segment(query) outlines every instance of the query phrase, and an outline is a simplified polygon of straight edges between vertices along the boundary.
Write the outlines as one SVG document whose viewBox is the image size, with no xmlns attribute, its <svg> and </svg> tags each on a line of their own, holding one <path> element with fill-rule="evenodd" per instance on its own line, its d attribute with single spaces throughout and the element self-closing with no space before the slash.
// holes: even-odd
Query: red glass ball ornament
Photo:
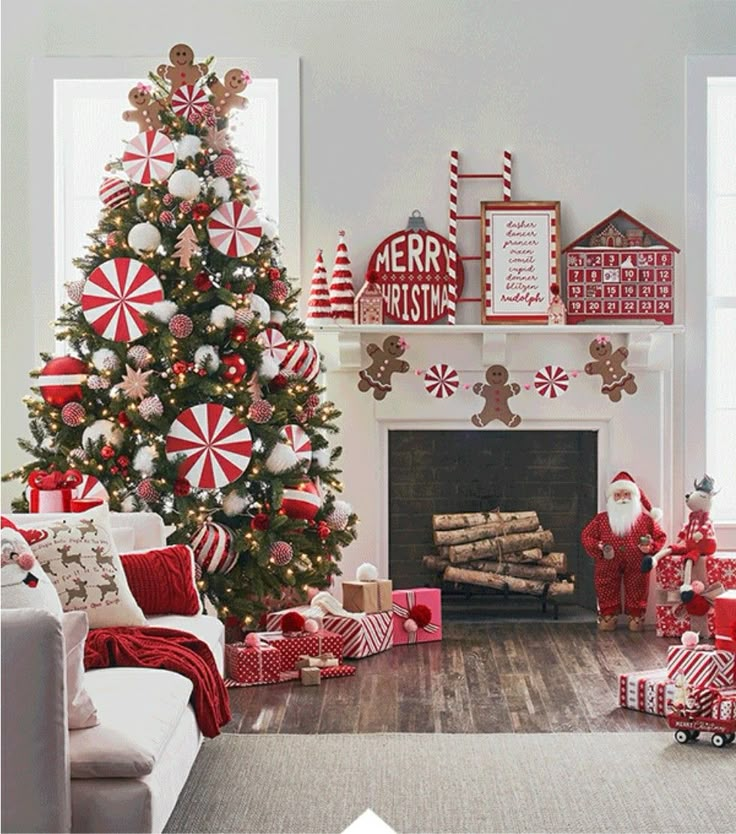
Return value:
<svg viewBox="0 0 736 834">
<path fill-rule="evenodd" d="M 196 221 L 202 221 L 212 212 L 212 208 L 207 202 L 197 202 L 192 209 L 192 218 Z"/>
<path fill-rule="evenodd" d="M 236 353 L 222 354 L 221 361 L 223 367 L 221 372 L 223 380 L 236 384 L 242 382 L 248 370 L 246 361 L 243 357 Z"/>
<path fill-rule="evenodd" d="M 130 462 L 129 458 L 128 457 L 124 455 L 120 455 L 117 459 L 117 463 L 122 467 L 124 468 L 128 466 Z"/>
<path fill-rule="evenodd" d="M 124 428 L 130 426 L 130 419 L 125 411 L 120 411 L 117 416 L 117 421 L 120 426 Z"/>
<path fill-rule="evenodd" d="M 252 518 L 251 523 L 251 529 L 258 531 L 265 531 L 269 529 L 270 525 L 270 521 L 268 516 L 264 513 L 258 513 Z"/>
<path fill-rule="evenodd" d="M 236 342 L 241 343 L 246 341 L 248 337 L 248 332 L 246 328 L 239 325 L 235 325 L 231 330 L 229 336 L 231 340 Z"/>
<path fill-rule="evenodd" d="M 276 267 L 271 267 L 268 273 L 271 280 L 274 281 L 279 279 L 281 275 L 280 270 Z"/>
<path fill-rule="evenodd" d="M 270 382 L 270 387 L 274 390 L 281 390 L 286 387 L 288 383 L 288 379 L 282 374 L 277 374 Z"/>
<path fill-rule="evenodd" d="M 423 604 L 416 604 L 409 610 L 409 618 L 414 620 L 419 628 L 424 628 L 432 621 L 432 613 L 430 608 Z"/>
<path fill-rule="evenodd" d="M 317 533 L 320 539 L 324 540 L 329 536 L 331 531 L 329 525 L 324 521 L 320 521 L 317 526 Z"/>
<path fill-rule="evenodd" d="M 87 379 L 88 365 L 75 357 L 65 356 L 51 359 L 42 370 L 39 379 L 40 391 L 43 398 L 50 405 L 61 407 L 69 402 L 82 400 L 83 396 L 82 386 Z M 44 377 L 49 377 L 49 382 L 44 382 Z"/>
<path fill-rule="evenodd" d="M 187 478 L 175 478 L 173 489 L 175 495 L 181 497 L 188 495 L 191 490 L 191 485 Z"/>
<path fill-rule="evenodd" d="M 101 456 L 105 459 L 110 459 L 115 456 L 115 448 L 109 445 L 103 445 L 100 451 Z"/>
<path fill-rule="evenodd" d="M 199 272 L 193 280 L 194 287 L 200 292 L 204 292 L 210 289 L 213 285 L 208 274 L 205 272 Z"/>
<path fill-rule="evenodd" d="M 180 360 L 173 363 L 172 368 L 173 372 L 177 374 L 183 374 L 187 372 L 188 366 L 186 362 Z"/>
</svg>

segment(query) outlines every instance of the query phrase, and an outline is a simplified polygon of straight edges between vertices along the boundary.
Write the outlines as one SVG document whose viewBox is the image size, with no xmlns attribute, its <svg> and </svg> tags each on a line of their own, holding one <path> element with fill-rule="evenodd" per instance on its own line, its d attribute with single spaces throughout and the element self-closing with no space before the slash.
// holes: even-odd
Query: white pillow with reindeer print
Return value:
<svg viewBox="0 0 736 834">
<path fill-rule="evenodd" d="M 131 593 L 111 532 L 108 505 L 104 504 L 87 511 L 60 515 L 52 520 L 46 519 L 37 525 L 23 526 L 24 532 L 35 531 L 30 538 L 33 553 L 55 587 L 64 611 L 86 611 L 91 629 L 104 627 L 145 625 L 145 617 Z"/>
</svg>

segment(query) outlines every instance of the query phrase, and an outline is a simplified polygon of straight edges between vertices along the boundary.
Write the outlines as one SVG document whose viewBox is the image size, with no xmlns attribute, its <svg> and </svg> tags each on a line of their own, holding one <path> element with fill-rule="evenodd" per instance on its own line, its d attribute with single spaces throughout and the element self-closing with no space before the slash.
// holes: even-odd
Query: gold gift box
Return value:
<svg viewBox="0 0 736 834">
<path fill-rule="evenodd" d="M 346 611 L 351 612 L 376 613 L 392 611 L 392 580 L 380 579 L 373 581 L 346 581 L 342 583 L 343 606 Z"/>
</svg>

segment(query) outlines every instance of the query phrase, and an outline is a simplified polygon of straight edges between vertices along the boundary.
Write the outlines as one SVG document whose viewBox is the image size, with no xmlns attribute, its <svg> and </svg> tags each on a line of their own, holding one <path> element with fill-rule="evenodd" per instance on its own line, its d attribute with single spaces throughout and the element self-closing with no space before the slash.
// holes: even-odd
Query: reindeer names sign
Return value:
<svg viewBox="0 0 736 834">
<path fill-rule="evenodd" d="M 464 280 L 462 262 L 449 241 L 437 233 L 419 228 L 409 228 L 394 233 L 383 240 L 372 254 L 367 271 L 379 286 L 383 296 L 385 318 L 395 322 L 414 325 L 433 323 L 447 315 L 453 281 L 450 276 L 450 257 L 454 254 L 456 277 L 455 285 L 456 297 L 460 298 Z"/>
</svg>

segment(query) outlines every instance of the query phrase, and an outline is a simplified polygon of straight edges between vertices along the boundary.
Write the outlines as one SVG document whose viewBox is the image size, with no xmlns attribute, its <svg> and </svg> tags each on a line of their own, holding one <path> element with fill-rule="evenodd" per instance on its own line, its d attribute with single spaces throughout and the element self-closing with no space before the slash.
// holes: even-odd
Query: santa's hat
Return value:
<svg viewBox="0 0 736 834">
<path fill-rule="evenodd" d="M 648 498 L 635 482 L 633 478 L 629 473 L 622 471 L 615 476 L 607 488 L 605 497 L 610 498 L 613 493 L 617 490 L 626 489 L 639 498 L 643 509 L 654 521 L 659 521 L 662 517 L 662 509 L 655 507 L 653 508 Z"/>
</svg>

